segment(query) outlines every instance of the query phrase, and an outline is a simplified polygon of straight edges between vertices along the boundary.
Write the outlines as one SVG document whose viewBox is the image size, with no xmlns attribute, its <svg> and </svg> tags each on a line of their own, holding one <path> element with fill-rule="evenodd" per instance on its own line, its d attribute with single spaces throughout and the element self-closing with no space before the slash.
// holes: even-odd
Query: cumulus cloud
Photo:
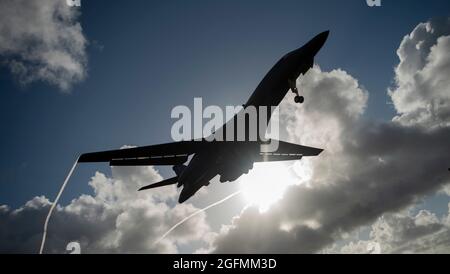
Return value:
<svg viewBox="0 0 450 274">
<path fill-rule="evenodd" d="M 206 222 L 204 213 L 199 214 L 188 221 L 163 240 L 155 244 L 156 240 L 178 221 L 198 210 L 190 204 L 176 205 L 176 199 L 177 193 L 175 187 L 169 187 L 148 192 L 136 192 L 139 187 L 163 179 L 152 167 L 138 167 L 134 168 L 114 167 L 111 179 L 98 171 L 92 178 L 89 183 L 94 191 L 94 195 L 83 195 L 73 200 L 67 206 L 58 206 L 51 219 L 48 232 L 45 253 L 64 253 L 67 244 L 73 240 L 81 243 L 81 253 L 178 253 L 178 246 L 200 239 L 210 229 Z M 43 223 L 50 206 L 48 199 L 44 197 L 35 197 L 20 208 L 13 210 L 6 206 L 0 206 L 0 253 L 37 253 L 42 235 Z"/>
<path fill-rule="evenodd" d="M 56 0 L 42 0 L 38 1 L 20 0 L 0 0 L 0 55 L 2 59 L 2 64 L 9 68 L 12 74 L 16 76 L 20 83 L 25 85 L 37 81 L 43 81 L 56 86 L 61 90 L 67 92 L 72 85 L 85 79 L 87 72 L 87 56 L 86 51 L 87 41 L 82 31 L 82 27 L 77 20 L 79 15 L 76 8 L 67 6 L 66 1 Z"/>
<path fill-rule="evenodd" d="M 380 252 L 387 253 L 450 253 L 450 229 L 449 214 L 440 219 L 434 214 L 427 210 L 422 210 L 414 215 L 410 211 L 392 214 L 387 214 L 383 216 L 372 225 L 369 240 L 353 242 L 353 241 L 344 246 L 341 249 L 329 251 L 335 253 L 369 253 L 371 246 L 378 246 Z"/>
<path fill-rule="evenodd" d="M 310 182 L 291 186 L 280 201 L 264 212 L 255 207 L 248 207 L 217 233 L 210 233 L 203 212 L 155 246 L 151 244 L 172 225 L 196 209 L 191 205 L 179 205 L 175 207 L 175 188 L 136 194 L 137 187 L 162 178 L 151 168 L 113 169 L 112 179 L 98 172 L 90 181 L 96 195 L 82 195 L 66 206 L 58 208 L 50 226 L 48 250 L 52 252 L 62 251 L 69 240 L 79 240 L 85 252 L 176 252 L 179 245 L 198 239 L 208 242 L 208 246 L 199 248 L 198 252 L 235 253 L 309 253 L 322 252 L 359 227 L 371 226 L 370 240 L 353 241 L 341 248 L 339 252 L 366 252 L 374 249 L 374 244 L 380 244 L 381 252 L 447 252 L 450 240 L 449 217 L 440 219 L 427 210 L 414 214 L 403 211 L 426 195 L 442 190 L 449 183 L 450 143 L 450 127 L 447 114 L 450 110 L 447 87 L 449 51 L 445 50 L 449 20 L 440 19 L 421 24 L 402 41 L 399 50 L 400 63 L 396 70 L 396 86 L 388 90 L 398 114 L 392 121 L 374 122 L 364 117 L 369 93 L 350 74 L 338 69 L 326 73 L 316 66 L 298 82 L 308 102 L 300 107 L 293 103 L 292 93 L 283 102 L 279 116 L 283 138 L 296 143 L 324 148 L 325 152 L 317 158 L 305 159 L 312 170 Z M 50 206 L 45 197 L 37 197 L 19 209 L 12 210 L 6 206 L 0 206 L 0 220 L 8 225 L 0 227 L 0 247 L 6 246 L 5 251 L 12 252 L 17 250 L 31 252 L 31 247 L 38 246 L 41 226 L 37 226 Z M 432 107 L 436 100 L 440 103 L 438 108 Z"/>
<path fill-rule="evenodd" d="M 450 54 L 450 18 L 438 18 L 428 22 L 419 24 L 410 34 L 404 37 L 397 52 L 400 59 L 400 63 L 395 70 L 396 75 L 395 79 L 396 85 L 388 91 L 399 114 L 394 120 L 404 125 L 408 125 L 413 126 L 420 125 L 430 129 L 437 127 L 450 125 L 450 77 Z"/>
<path fill-rule="evenodd" d="M 399 49 L 400 63 L 396 70 L 397 88 L 388 91 L 399 114 L 391 121 L 380 123 L 363 118 L 368 94 L 354 78 L 341 70 L 325 72 L 315 67 L 299 83 L 309 102 L 301 107 L 293 105 L 291 96 L 282 103 L 281 128 L 286 128 L 286 138 L 296 142 L 325 148 L 325 152 L 318 158 L 305 160 L 312 164 L 313 176 L 309 183 L 291 187 L 280 202 L 264 214 L 253 208 L 246 209 L 218 234 L 212 244 L 211 251 L 219 253 L 310 253 L 319 252 L 359 227 L 372 224 L 385 214 L 383 226 L 398 226 L 399 232 L 394 229 L 392 239 L 384 241 L 392 251 L 414 238 L 437 231 L 443 227 L 429 212 L 424 211 L 414 217 L 390 215 L 413 204 L 426 195 L 438 191 L 449 182 L 448 169 L 450 161 L 450 133 L 449 118 L 446 113 L 450 113 L 448 82 L 448 63 L 450 52 L 447 47 L 448 20 L 434 20 L 425 24 L 421 24 L 404 39 Z M 361 243 L 353 242 L 352 251 L 367 250 L 368 242 Z M 411 39 L 424 42 L 413 45 L 415 57 L 410 55 L 408 43 Z M 439 101 L 439 108 L 430 107 L 431 101 Z"/>
</svg>

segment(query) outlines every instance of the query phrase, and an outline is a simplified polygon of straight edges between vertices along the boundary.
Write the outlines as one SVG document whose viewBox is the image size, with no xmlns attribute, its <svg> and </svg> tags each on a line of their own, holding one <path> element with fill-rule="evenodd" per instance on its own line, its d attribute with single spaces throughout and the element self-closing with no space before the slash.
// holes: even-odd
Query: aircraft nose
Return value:
<svg viewBox="0 0 450 274">
<path fill-rule="evenodd" d="M 324 45 L 327 40 L 329 36 L 330 32 L 328 29 L 327 31 L 325 31 L 318 35 L 317 38 L 319 40 L 320 46 L 321 47 Z"/>
<path fill-rule="evenodd" d="M 329 30 L 326 31 L 319 34 L 315 37 L 309 42 L 308 42 L 307 46 L 311 55 L 314 56 L 318 53 L 323 46 L 327 40 L 330 32 Z"/>
<path fill-rule="evenodd" d="M 294 63 L 297 64 L 302 61 L 309 60 L 311 59 L 314 60 L 314 58 L 321 49 L 327 40 L 329 35 L 330 31 L 325 31 L 317 35 L 302 47 L 287 54 L 282 58 L 285 60 L 290 60 Z"/>
<path fill-rule="evenodd" d="M 330 33 L 330 30 L 326 30 L 328 31 L 325 31 L 321 33 L 318 35 L 316 36 L 319 36 L 326 40 L 328 37 Z"/>
</svg>

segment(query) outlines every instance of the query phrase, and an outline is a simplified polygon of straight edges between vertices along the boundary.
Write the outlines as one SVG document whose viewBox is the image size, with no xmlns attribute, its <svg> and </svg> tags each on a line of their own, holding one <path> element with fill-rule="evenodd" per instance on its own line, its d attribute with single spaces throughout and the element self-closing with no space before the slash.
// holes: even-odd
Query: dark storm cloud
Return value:
<svg viewBox="0 0 450 274">
<path fill-rule="evenodd" d="M 401 61 L 396 71 L 396 86 L 389 91 L 398 113 L 396 118 L 388 122 L 374 122 L 366 120 L 363 115 L 367 105 L 368 93 L 350 74 L 338 69 L 326 73 L 316 66 L 299 82 L 309 102 L 300 108 L 292 103 L 292 94 L 284 101 L 280 118 L 287 139 L 297 143 L 325 148 L 325 152 L 318 158 L 306 159 L 313 169 L 312 179 L 306 184 L 290 187 L 283 199 L 262 214 L 257 208 L 248 208 L 212 238 L 204 214 L 198 215 L 156 246 L 151 244 L 172 225 L 196 209 L 191 205 L 171 206 L 176 194 L 174 188 L 136 195 L 137 187 L 162 179 L 153 169 L 115 169 L 112 179 L 98 172 L 90 182 L 96 195 L 82 195 L 66 206 L 58 208 L 50 226 L 47 252 L 63 252 L 68 241 L 79 240 L 84 252 L 176 252 L 178 245 L 200 239 L 210 241 L 209 251 L 220 253 L 274 253 L 304 253 L 319 252 L 358 227 L 373 224 L 371 240 L 382 244 L 382 251 L 393 252 L 432 250 L 433 245 L 442 250 L 450 242 L 446 232 L 448 221 L 436 220 L 429 211 L 413 216 L 396 214 L 427 194 L 437 191 L 450 181 L 450 177 L 447 170 L 450 166 L 450 130 L 446 113 L 450 111 L 448 77 L 450 44 L 441 30 L 449 28 L 433 21 L 417 28 L 403 40 L 399 53 Z M 42 225 L 49 203 L 44 197 L 37 197 L 15 211 L 5 206 L 0 207 L 0 222 L 8 225 L 0 227 L 0 252 L 36 252 L 41 235 Z M 355 252 L 368 247 L 367 243 L 357 243 L 343 248 Z M 423 35 L 416 39 L 419 31 L 438 35 Z M 410 68 L 416 66 L 414 70 L 405 70 L 400 67 Z M 380 232 L 389 227 L 387 235 Z M 438 111 L 433 107 L 439 101 Z"/>
<path fill-rule="evenodd" d="M 355 228 L 373 222 L 384 213 L 396 211 L 414 202 L 424 195 L 437 190 L 444 184 L 449 182 L 447 166 L 450 161 L 450 155 L 444 151 L 450 151 L 450 129 L 442 129 L 432 134 L 416 129 L 408 129 L 384 125 L 368 125 L 357 130 L 342 150 L 347 151 L 345 156 L 330 157 L 326 170 L 327 175 L 316 174 L 310 186 L 295 186 L 288 190 L 283 200 L 266 214 L 255 210 L 248 210 L 235 220 L 229 232 L 219 237 L 216 243 L 218 253 L 247 252 L 267 253 L 278 252 L 308 253 L 317 251 L 334 242 L 342 233 L 351 231 Z M 342 163 L 346 164 L 347 170 L 342 170 Z M 339 178 L 344 174 L 346 178 Z M 282 228 L 287 226 L 287 231 Z"/>
<path fill-rule="evenodd" d="M 286 126 L 289 138 L 299 143 L 324 147 L 326 151 L 319 158 L 311 160 L 314 168 L 314 175 L 308 185 L 292 186 L 282 200 L 265 214 L 253 209 L 247 209 L 217 236 L 212 245 L 212 251 L 219 253 L 269 253 L 273 252 L 288 253 L 311 253 L 320 251 L 356 228 L 376 221 L 380 216 L 398 211 L 416 202 L 425 195 L 437 191 L 450 182 L 448 171 L 450 164 L 450 131 L 447 115 L 438 115 L 431 106 L 434 102 L 439 101 L 439 114 L 450 112 L 448 79 L 450 63 L 450 46 L 444 34 L 449 32 L 448 20 L 434 20 L 428 23 L 419 25 L 401 44 L 399 54 L 401 61 L 396 71 L 397 86 L 389 91 L 399 115 L 391 122 L 372 122 L 360 117 L 366 105 L 365 92 L 352 77 L 341 71 L 323 72 L 317 68 L 313 70 L 300 81 L 310 103 L 300 109 L 292 107 L 291 98 L 284 103 L 288 113 L 280 116 L 287 121 Z M 393 243 L 389 250 L 394 250 L 410 239 L 427 233 L 420 225 L 417 229 L 402 230 L 403 240 Z M 425 227 L 433 233 L 441 228 L 442 224 L 438 223 Z M 414 85 L 420 80 L 431 84 L 428 90 Z M 415 40 L 424 29 L 429 34 Z M 410 52 L 404 48 L 411 48 L 422 52 Z M 402 68 L 412 68 L 415 64 L 418 68 L 408 71 Z M 410 93 L 405 98 L 398 95 L 405 92 Z M 410 119 L 410 117 L 421 117 L 421 119 Z M 412 40 L 417 43 L 411 47 Z"/>
</svg>

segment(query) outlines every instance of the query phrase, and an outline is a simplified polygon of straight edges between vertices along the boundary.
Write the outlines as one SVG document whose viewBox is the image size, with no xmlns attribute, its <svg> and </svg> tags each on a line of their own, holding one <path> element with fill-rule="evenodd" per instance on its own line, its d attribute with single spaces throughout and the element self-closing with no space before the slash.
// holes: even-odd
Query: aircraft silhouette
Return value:
<svg viewBox="0 0 450 274">
<path fill-rule="evenodd" d="M 255 162 L 287 161 L 298 160 L 303 157 L 319 155 L 323 150 L 316 148 L 302 146 L 285 142 L 278 141 L 278 151 L 270 153 L 262 151 L 262 146 L 268 142 L 259 138 L 250 142 L 247 138 L 250 134 L 250 128 L 247 123 L 245 130 L 245 141 L 225 141 L 195 140 L 118 150 L 107 151 L 83 154 L 79 159 L 79 163 L 94 162 L 108 162 L 112 166 L 137 166 L 172 165 L 176 176 L 172 178 L 141 188 L 143 190 L 175 184 L 183 188 L 179 197 L 179 203 L 185 202 L 204 186 L 209 185 L 209 181 L 220 174 L 220 182 L 234 181 L 252 169 Z M 256 108 L 278 106 L 290 89 L 296 94 L 295 103 L 304 103 L 304 98 L 299 93 L 296 87 L 296 79 L 313 67 L 314 58 L 325 43 L 329 34 L 329 30 L 318 35 L 302 47 L 289 53 L 276 63 L 260 83 L 244 107 L 245 109 L 251 106 Z M 226 137 L 227 130 L 233 129 L 233 133 L 236 137 L 236 122 L 240 115 L 246 115 L 241 112 L 212 134 L 221 134 Z M 273 110 L 266 114 L 267 123 L 269 123 Z M 191 155 L 190 163 L 185 164 Z"/>
</svg>

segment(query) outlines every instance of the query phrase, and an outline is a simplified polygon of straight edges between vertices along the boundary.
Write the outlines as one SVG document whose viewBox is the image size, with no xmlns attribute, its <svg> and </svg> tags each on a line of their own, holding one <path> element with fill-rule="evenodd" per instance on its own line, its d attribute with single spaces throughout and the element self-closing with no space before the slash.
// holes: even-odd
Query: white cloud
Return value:
<svg viewBox="0 0 450 274">
<path fill-rule="evenodd" d="M 56 86 L 62 91 L 67 92 L 75 84 L 85 79 L 87 72 L 87 56 L 86 51 L 87 41 L 82 31 L 81 25 L 77 20 L 79 15 L 77 9 L 67 5 L 65 1 L 57 0 L 41 0 L 37 1 L 23 0 L 0 0 L 0 52 L 3 62 L 18 79 L 24 85 L 37 81 L 43 81 Z"/>
<path fill-rule="evenodd" d="M 369 93 L 358 85 L 358 81 L 340 69 L 329 72 L 324 72 L 319 68 L 315 66 L 300 82 L 301 89 L 308 101 L 300 107 L 294 103 L 291 94 L 282 102 L 280 117 L 281 129 L 285 129 L 284 137 L 297 143 L 325 148 L 326 152 L 317 159 L 310 160 L 314 170 L 313 178 L 308 185 L 292 186 L 287 192 L 290 197 L 286 196 L 266 213 L 262 213 L 252 208 L 246 210 L 218 235 L 214 244 L 214 251 L 220 253 L 266 253 L 309 253 L 334 240 L 324 226 L 322 218 L 332 218 L 331 214 L 326 213 L 327 207 L 333 207 L 336 211 L 347 204 L 339 205 L 339 198 L 333 193 L 335 189 L 329 186 L 337 178 L 341 179 L 349 168 L 347 158 L 339 156 L 343 153 L 345 138 L 354 125 L 358 123 L 365 109 Z M 339 197 L 345 200 L 348 197 Z"/>
<path fill-rule="evenodd" d="M 441 18 L 439 19 L 434 19 L 429 22 L 419 24 L 409 35 L 405 36 L 397 52 L 400 62 L 395 71 L 396 86 L 388 91 L 393 101 L 398 114 L 394 120 L 404 125 L 420 125 L 431 129 L 437 127 L 450 125 L 450 77 L 450 54 L 450 18 Z"/>
<path fill-rule="evenodd" d="M 378 244 L 381 252 L 386 253 L 450 253 L 450 227 L 448 221 L 449 215 L 440 219 L 434 214 L 427 210 L 422 210 L 414 215 L 409 212 L 392 214 L 387 214 L 380 218 L 371 226 L 370 239 L 366 241 L 351 242 L 344 246 L 339 250 L 332 250 L 331 253 L 368 253 L 368 244 Z"/>
<path fill-rule="evenodd" d="M 299 83 L 299 87 L 307 96 L 307 102 L 300 107 L 293 102 L 292 95 L 290 93 L 280 106 L 281 111 L 280 116 L 281 129 L 288 131 L 283 134 L 292 141 L 324 148 L 328 151 L 331 150 L 335 151 L 339 148 L 335 140 L 349 127 L 359 120 L 366 107 L 368 96 L 368 92 L 360 86 L 357 80 L 344 71 L 339 69 L 329 72 L 325 72 L 316 66 L 300 79 Z M 321 134 L 317 134 L 319 128 Z"/>
<path fill-rule="evenodd" d="M 415 203 L 419 198 L 439 190 L 449 181 L 447 168 L 450 162 L 450 128 L 445 113 L 450 113 L 450 104 L 446 104 L 449 93 L 447 83 L 449 74 L 445 65 L 450 56 L 450 51 L 441 49 L 447 47 L 446 37 L 441 36 L 443 32 L 450 31 L 447 19 L 423 25 L 432 28 L 436 37 L 424 40 L 420 45 L 414 44 L 414 49 L 429 50 L 429 54 L 413 52 L 418 55 L 410 58 L 403 42 L 399 52 L 401 62 L 398 71 L 400 87 L 408 79 L 417 79 L 416 71 L 424 67 L 422 78 L 427 77 L 430 88 L 425 95 L 416 82 L 406 90 L 389 91 L 400 114 L 392 122 L 378 123 L 362 118 L 367 103 L 367 93 L 353 77 L 342 71 L 323 72 L 317 67 L 310 71 L 300 82 L 307 101 L 304 106 L 293 105 L 291 94 L 283 103 L 285 112 L 280 115 L 281 128 L 287 128 L 287 138 L 298 143 L 325 148 L 325 152 L 316 159 L 308 159 L 313 167 L 313 176 L 308 185 L 291 186 L 281 201 L 264 214 L 250 208 L 245 210 L 217 235 L 211 247 L 212 251 L 220 253 L 309 253 L 320 252 L 359 227 L 371 224 L 384 215 L 395 212 Z M 389 228 L 398 225 L 401 232 L 393 232 L 390 242 L 392 250 L 414 235 L 426 234 L 441 225 L 432 214 L 425 211 L 412 219 L 407 217 L 390 219 Z M 423 112 L 422 104 L 431 98 L 438 98 L 441 103 L 438 113 Z M 372 250 L 371 242 L 352 242 L 351 250 Z M 432 49 L 433 39 L 441 44 Z M 418 120 L 411 119 L 411 115 L 423 117 Z M 408 93 L 407 100 L 398 95 Z M 409 225 L 413 226 L 409 230 L 400 227 Z M 413 33 L 422 28 L 422 23 Z M 418 34 L 411 34 L 416 40 Z"/>
<path fill-rule="evenodd" d="M 445 185 L 442 189 L 441 192 L 449 196 L 450 196 L 450 181 L 449 184 Z"/>
<path fill-rule="evenodd" d="M 175 200 L 175 188 L 167 188 L 149 193 L 136 193 L 137 187 L 162 179 L 153 169 L 113 169 L 113 179 L 97 173 L 90 182 L 95 192 L 95 196 L 83 195 L 66 206 L 58 208 L 50 228 L 49 249 L 54 252 L 62 250 L 69 240 L 80 240 L 85 252 L 175 252 L 179 245 L 199 238 L 210 245 L 199 248 L 199 252 L 238 253 L 311 253 L 323 251 L 359 227 L 372 225 L 370 240 L 353 241 L 339 250 L 343 252 L 364 252 L 373 250 L 373 243 L 380 243 L 383 252 L 443 252 L 450 239 L 450 233 L 446 234 L 449 217 L 441 220 L 427 210 L 415 215 L 399 213 L 425 195 L 436 192 L 449 182 L 448 171 L 450 160 L 450 127 L 446 122 L 446 113 L 450 113 L 445 86 L 448 76 L 445 64 L 450 52 L 442 49 L 447 47 L 445 33 L 449 26 L 445 20 L 420 25 L 403 42 L 399 50 L 400 64 L 397 69 L 398 87 L 390 92 L 399 115 L 392 121 L 378 124 L 363 117 L 369 93 L 352 76 L 341 70 L 325 72 L 316 66 L 299 82 L 307 101 L 303 106 L 294 105 L 291 93 L 283 102 L 283 111 L 280 115 L 281 128 L 285 138 L 298 143 L 325 148 L 325 152 L 318 158 L 308 160 L 314 172 L 309 183 L 290 187 L 283 198 L 264 213 L 253 207 L 248 208 L 217 233 L 210 233 L 203 213 L 197 216 L 155 247 L 150 245 L 174 223 L 195 210 L 191 205 L 171 206 Z M 41 197 L 34 199 L 18 210 L 12 210 L 6 206 L 0 206 L 0 219 L 8 225 L 0 227 L 0 246 L 7 251 L 28 251 L 38 245 L 41 227 L 34 225 L 42 220 L 49 206 L 47 200 Z M 423 103 L 435 98 L 441 102 L 437 112 L 432 108 L 422 108 Z M 411 45 L 407 46 L 410 39 L 419 39 Z M 424 93 L 424 82 L 431 88 Z M 427 33 L 437 34 L 430 38 Z"/>
<path fill-rule="evenodd" d="M 177 253 L 179 246 L 197 240 L 202 240 L 203 235 L 209 231 L 209 227 L 205 220 L 205 213 L 198 214 L 176 230 L 165 239 L 154 245 L 155 241 L 162 235 L 174 224 L 188 215 L 198 210 L 190 204 L 176 205 L 176 199 L 177 193 L 175 187 L 168 187 L 145 192 L 136 192 L 139 187 L 163 179 L 152 167 L 136 168 L 114 167 L 112 179 L 107 177 L 103 174 L 98 172 L 93 176 L 89 184 L 94 190 L 94 195 L 83 195 L 73 200 L 67 206 L 58 206 L 50 222 L 45 251 L 53 253 L 64 253 L 66 245 L 72 241 L 80 241 L 82 253 Z M 51 204 L 45 197 L 36 197 L 17 210 L 13 210 L 6 206 L 0 207 L 0 253 L 37 253 L 42 235 L 43 222 Z"/>
</svg>

